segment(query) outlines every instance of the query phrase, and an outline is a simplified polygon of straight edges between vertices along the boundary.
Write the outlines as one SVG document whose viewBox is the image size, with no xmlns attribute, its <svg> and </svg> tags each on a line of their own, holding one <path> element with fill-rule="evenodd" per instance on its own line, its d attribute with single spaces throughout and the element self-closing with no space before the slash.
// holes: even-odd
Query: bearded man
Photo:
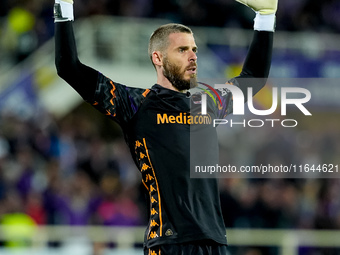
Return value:
<svg viewBox="0 0 340 255">
<path fill-rule="evenodd" d="M 159 255 L 191 254 L 200 255 L 226 255 L 226 232 L 221 210 L 217 180 L 213 178 L 190 178 L 190 168 L 193 161 L 198 165 L 213 165 L 218 163 L 218 145 L 216 128 L 209 123 L 195 122 L 200 113 L 200 95 L 191 96 L 189 90 L 197 86 L 197 47 L 193 33 L 189 27 L 181 24 L 167 24 L 156 29 L 150 38 L 148 52 L 157 75 L 157 83 L 148 89 L 134 88 L 113 81 L 96 70 L 81 63 L 78 58 L 72 24 L 73 18 L 73 0 L 56 0 L 54 12 L 55 24 L 56 65 L 59 76 L 68 83 L 89 103 L 115 121 L 121 126 L 128 146 L 135 163 L 140 172 L 148 200 L 149 212 L 149 222 L 145 233 L 144 254 Z M 238 0 L 242 3 L 254 9 L 256 13 L 253 38 L 241 74 L 229 81 L 245 92 L 250 85 L 255 93 L 263 87 L 268 76 L 270 67 L 277 0 Z M 230 92 L 219 94 L 210 93 L 220 102 L 216 105 L 212 97 L 207 103 L 207 112 L 212 119 L 221 119 L 232 112 L 232 97 Z M 200 145 L 206 148 L 205 153 L 192 153 L 193 148 L 191 141 L 192 136 L 199 136 Z M 259 78 L 254 82 L 248 81 L 242 78 Z"/>
</svg>

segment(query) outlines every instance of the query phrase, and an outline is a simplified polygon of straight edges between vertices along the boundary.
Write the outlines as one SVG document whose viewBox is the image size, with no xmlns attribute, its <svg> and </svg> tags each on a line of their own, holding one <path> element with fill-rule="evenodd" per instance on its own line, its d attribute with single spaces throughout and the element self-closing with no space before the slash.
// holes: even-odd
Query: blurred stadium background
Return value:
<svg viewBox="0 0 340 255">
<path fill-rule="evenodd" d="M 141 254 L 143 233 L 147 218 L 144 199 L 141 194 L 140 177 L 131 160 L 120 130 L 116 124 L 106 119 L 88 105 L 66 84 L 57 77 L 54 65 L 54 26 L 52 16 L 53 0 L 1 0 L 0 13 L 0 254 L 73 254 L 77 255 L 126 254 Z M 177 22 L 192 26 L 199 46 L 199 76 L 206 78 L 229 78 L 239 73 L 252 33 L 252 12 L 231 0 L 162 1 L 144 0 L 75 0 L 75 27 L 80 57 L 83 62 L 99 70 L 114 80 L 131 86 L 148 87 L 155 83 L 155 74 L 147 55 L 148 38 L 152 31 L 162 23 Z M 318 164 L 329 163 L 340 164 L 340 126 L 339 122 L 340 90 L 336 85 L 340 72 L 340 0 L 319 1 L 313 0 L 280 0 L 277 16 L 277 27 L 271 77 L 280 78 L 313 78 L 320 82 L 322 97 L 312 107 L 313 117 L 308 119 L 301 118 L 299 127 L 292 129 L 262 127 L 255 135 L 246 128 L 220 129 L 221 155 L 227 164 L 236 160 L 255 165 L 258 161 L 279 164 L 308 162 Z M 247 255 L 336 255 L 340 254 L 340 179 L 311 178 L 272 179 L 221 179 L 221 201 L 228 234 L 230 254 Z M 332 78 L 333 85 L 327 87 L 326 80 Z"/>
</svg>

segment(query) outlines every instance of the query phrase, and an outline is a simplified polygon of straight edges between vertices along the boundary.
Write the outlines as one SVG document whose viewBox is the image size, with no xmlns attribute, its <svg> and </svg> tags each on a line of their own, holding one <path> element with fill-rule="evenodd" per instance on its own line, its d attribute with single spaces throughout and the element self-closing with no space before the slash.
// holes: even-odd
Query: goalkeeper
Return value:
<svg viewBox="0 0 340 255">
<path fill-rule="evenodd" d="M 55 0 L 54 14 L 55 22 L 56 65 L 59 76 L 72 86 L 86 101 L 121 125 L 125 139 L 135 163 L 141 173 L 142 181 L 144 185 L 149 207 L 149 221 L 144 238 L 144 255 L 173 255 L 177 254 L 214 255 L 225 255 L 227 242 L 224 223 L 221 211 L 217 181 L 216 179 L 190 178 L 190 161 L 199 162 L 195 165 L 216 165 L 218 161 L 218 143 L 215 126 L 210 125 L 201 125 L 195 131 L 206 150 L 206 155 L 192 154 L 190 150 L 191 122 L 183 122 L 183 118 L 201 114 L 197 96 L 190 96 L 189 89 L 197 85 L 197 46 L 191 29 L 181 24 L 166 24 L 155 30 L 149 41 L 149 55 L 156 72 L 157 82 L 149 89 L 134 88 L 113 81 L 96 70 L 81 63 L 78 57 L 72 24 L 73 18 L 73 0 Z M 241 74 L 229 81 L 245 92 L 249 86 L 253 88 L 254 94 L 264 86 L 270 67 L 277 0 L 237 0 L 255 11 L 254 34 Z M 216 106 L 212 99 L 207 102 L 207 111 L 212 119 L 220 119 L 232 112 L 232 97 L 230 92 L 225 91 L 219 95 L 222 103 Z M 208 133 L 210 139 L 204 139 Z"/>
</svg>

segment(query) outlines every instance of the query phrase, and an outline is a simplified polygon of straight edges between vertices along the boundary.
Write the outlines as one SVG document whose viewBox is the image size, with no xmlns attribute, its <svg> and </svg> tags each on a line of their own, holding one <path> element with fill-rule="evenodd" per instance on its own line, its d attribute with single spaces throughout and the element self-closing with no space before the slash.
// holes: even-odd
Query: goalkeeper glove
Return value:
<svg viewBox="0 0 340 255">
<path fill-rule="evenodd" d="M 235 0 L 251 8 L 256 12 L 258 12 L 262 15 L 264 15 L 275 14 L 277 9 L 278 1 L 279 0 Z"/>
<path fill-rule="evenodd" d="M 272 31 L 272 33 L 275 29 L 275 14 L 277 10 L 278 2 L 278 0 L 235 0 L 251 8 L 256 12 L 256 16 L 254 22 L 254 29 L 260 31 Z"/>
<path fill-rule="evenodd" d="M 55 22 L 59 22 L 72 21 L 74 20 L 73 9 L 73 0 L 55 0 L 54 9 L 54 16 Z"/>
</svg>

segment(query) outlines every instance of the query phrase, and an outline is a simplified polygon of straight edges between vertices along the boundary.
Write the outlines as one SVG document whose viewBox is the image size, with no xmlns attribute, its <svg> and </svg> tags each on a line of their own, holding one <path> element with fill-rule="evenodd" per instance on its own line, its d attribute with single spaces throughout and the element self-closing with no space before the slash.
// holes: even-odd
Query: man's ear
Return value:
<svg viewBox="0 0 340 255">
<path fill-rule="evenodd" d="M 152 61 L 155 66 L 162 66 L 163 64 L 163 57 L 161 52 L 159 51 L 154 51 L 152 54 Z"/>
</svg>

